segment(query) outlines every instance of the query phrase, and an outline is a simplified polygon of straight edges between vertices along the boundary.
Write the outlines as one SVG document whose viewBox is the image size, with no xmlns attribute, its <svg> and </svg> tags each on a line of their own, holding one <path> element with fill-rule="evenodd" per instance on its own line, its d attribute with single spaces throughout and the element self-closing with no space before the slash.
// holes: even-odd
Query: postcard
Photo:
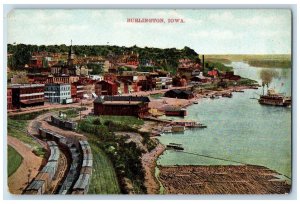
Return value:
<svg viewBox="0 0 300 204">
<path fill-rule="evenodd" d="M 13 9 L 7 16 L 7 170 L 8 193 L 28 195 L 144 194 L 161 194 L 165 195 L 184 194 L 203 195 L 246 194 L 289 194 L 292 187 L 292 59 L 292 14 L 290 9 Z"/>
</svg>

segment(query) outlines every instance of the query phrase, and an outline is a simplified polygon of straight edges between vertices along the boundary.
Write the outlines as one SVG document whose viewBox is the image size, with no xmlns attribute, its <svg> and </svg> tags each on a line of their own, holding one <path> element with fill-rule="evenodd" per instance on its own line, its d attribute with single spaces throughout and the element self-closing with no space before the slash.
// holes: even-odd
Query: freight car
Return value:
<svg viewBox="0 0 300 204">
<path fill-rule="evenodd" d="M 82 155 L 82 160 L 81 169 L 79 177 L 76 182 L 73 188 L 72 194 L 85 194 L 88 192 L 90 180 L 92 173 L 93 157 L 91 149 L 88 142 L 86 141 L 79 141 L 81 151 Z"/>
<path fill-rule="evenodd" d="M 67 138 L 61 135 L 51 131 L 43 128 L 39 128 L 40 135 L 44 136 L 45 138 L 50 139 L 55 141 L 59 144 L 61 148 L 65 149 L 69 153 L 71 158 L 71 162 L 70 167 L 67 173 L 66 177 L 61 185 L 58 190 L 58 194 L 66 194 L 71 193 L 72 189 L 73 186 L 79 176 L 80 170 L 80 165 L 81 157 L 79 149 L 77 149 L 76 144 L 75 144 L 77 140 L 73 138 Z M 51 172 L 49 168 L 50 174 Z M 51 178 L 51 173 L 50 176 Z"/>
<path fill-rule="evenodd" d="M 52 124 L 54 124 L 54 125 L 59 127 L 62 128 L 70 130 L 76 130 L 77 126 L 77 123 L 76 122 L 64 120 L 57 116 L 53 116 L 52 114 L 51 119 Z"/>
<path fill-rule="evenodd" d="M 47 144 L 49 148 L 50 152 L 50 155 L 48 159 L 47 163 L 37 175 L 27 188 L 25 190 L 24 194 L 44 194 L 50 187 L 51 182 L 54 178 L 56 174 L 58 166 L 58 160 L 60 155 L 60 151 L 59 150 L 56 142 L 52 141 L 48 141 Z"/>
<path fill-rule="evenodd" d="M 26 189 L 25 193 L 23 194 L 31 194 L 40 195 L 44 194 L 46 190 L 45 181 L 41 180 L 33 180 L 30 184 Z"/>
</svg>

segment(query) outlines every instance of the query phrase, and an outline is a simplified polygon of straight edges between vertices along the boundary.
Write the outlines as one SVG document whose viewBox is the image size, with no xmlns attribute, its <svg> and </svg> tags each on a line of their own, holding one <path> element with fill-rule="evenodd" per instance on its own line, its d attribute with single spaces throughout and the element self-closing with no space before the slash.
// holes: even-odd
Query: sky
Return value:
<svg viewBox="0 0 300 204">
<path fill-rule="evenodd" d="M 175 47 L 181 49 L 185 46 L 190 47 L 200 54 L 291 54 L 291 11 L 286 9 L 184 9 L 94 9 L 15 9 L 8 14 L 7 21 L 7 39 L 8 43 L 17 43 L 45 45 L 62 44 L 70 45 L 71 38 L 74 45 L 108 45 L 129 46 L 169 48 Z M 164 18 L 166 23 L 127 23 L 127 18 Z M 167 19 L 178 18 L 183 19 L 184 23 L 167 23 Z"/>
</svg>

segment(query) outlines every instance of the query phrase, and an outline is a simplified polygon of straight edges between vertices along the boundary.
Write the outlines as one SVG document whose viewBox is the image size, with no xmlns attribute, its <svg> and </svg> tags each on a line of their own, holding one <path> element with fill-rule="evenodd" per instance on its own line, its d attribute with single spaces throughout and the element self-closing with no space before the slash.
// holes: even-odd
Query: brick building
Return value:
<svg viewBox="0 0 300 204">
<path fill-rule="evenodd" d="M 83 89 L 83 85 L 79 82 L 75 82 L 71 84 L 71 99 L 72 97 L 73 101 L 76 101 L 83 98 L 83 94 L 84 90 Z"/>
<path fill-rule="evenodd" d="M 7 89 L 7 110 L 12 110 L 13 109 L 12 100 L 12 90 L 9 86 Z"/>
<path fill-rule="evenodd" d="M 13 108 L 17 108 L 18 109 L 20 108 L 33 106 L 44 105 L 44 91 L 45 85 L 43 84 L 16 84 L 11 86 L 12 94 L 12 104 Z"/>
<path fill-rule="evenodd" d="M 101 96 L 94 100 L 94 114 L 97 115 L 123 115 L 140 117 L 141 118 L 147 115 L 149 110 L 148 105 L 150 101 L 148 97 L 144 97 L 122 96 Z"/>
<path fill-rule="evenodd" d="M 190 99 L 194 97 L 193 93 L 190 91 L 175 89 L 167 91 L 164 95 L 166 97 L 172 98 L 185 99 Z"/>
<path fill-rule="evenodd" d="M 79 80 L 79 76 L 50 76 L 52 77 L 48 77 L 47 82 L 48 83 L 66 83 L 68 84 L 76 82 Z"/>
<path fill-rule="evenodd" d="M 107 80 L 103 80 L 101 81 L 96 83 L 95 86 L 95 93 L 97 96 L 106 95 L 117 95 L 118 93 L 118 84 L 114 82 Z"/>
</svg>

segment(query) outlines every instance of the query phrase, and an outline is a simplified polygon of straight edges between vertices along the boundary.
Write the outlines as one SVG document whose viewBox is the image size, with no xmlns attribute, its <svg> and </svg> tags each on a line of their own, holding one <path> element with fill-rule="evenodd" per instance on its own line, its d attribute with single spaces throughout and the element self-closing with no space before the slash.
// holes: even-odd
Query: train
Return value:
<svg viewBox="0 0 300 204">
<path fill-rule="evenodd" d="M 47 161 L 46 165 L 42 168 L 37 175 L 33 180 L 27 187 L 25 190 L 24 194 L 37 194 L 42 195 L 40 194 L 45 194 L 48 189 L 50 188 L 52 180 L 54 180 L 56 175 L 59 161 L 60 153 L 57 143 L 54 141 L 47 141 L 47 146 L 49 149 L 50 154 Z"/>
<path fill-rule="evenodd" d="M 82 153 L 82 158 L 81 169 L 79 177 L 74 185 L 72 194 L 87 194 L 88 192 L 90 180 L 92 175 L 93 159 L 92 151 L 88 142 L 86 141 L 79 141 L 81 153 Z"/>
<path fill-rule="evenodd" d="M 30 184 L 26 189 L 25 194 L 45 194 L 50 187 L 52 182 L 55 178 L 55 174 L 57 170 L 59 157 L 59 147 L 67 151 L 70 157 L 71 163 L 67 173 L 64 180 L 60 185 L 56 193 L 59 194 L 87 194 L 92 173 L 93 161 L 93 157 L 92 153 L 91 148 L 88 142 L 81 140 L 79 141 L 75 138 L 67 138 L 61 135 L 49 130 L 43 128 L 39 128 L 39 133 L 42 138 L 49 140 L 47 144 L 51 152 L 46 166 L 40 171 L 36 177 Z"/>
<path fill-rule="evenodd" d="M 51 123 L 61 128 L 67 129 L 70 130 L 76 130 L 77 126 L 77 123 L 76 122 L 64 120 L 57 116 L 51 115 Z"/>
</svg>

